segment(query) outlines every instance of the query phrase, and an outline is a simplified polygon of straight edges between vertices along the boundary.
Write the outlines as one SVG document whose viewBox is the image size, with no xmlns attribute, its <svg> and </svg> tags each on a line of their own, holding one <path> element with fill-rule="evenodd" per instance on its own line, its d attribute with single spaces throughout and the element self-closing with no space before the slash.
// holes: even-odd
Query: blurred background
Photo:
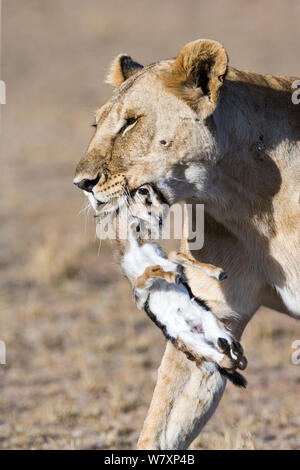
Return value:
<svg viewBox="0 0 300 470">
<path fill-rule="evenodd" d="M 231 65 L 263 73 L 300 75 L 299 55 L 300 33 L 300 2 L 296 0 L 213 0 L 209 2 L 196 0 L 113 0 L 4 0 L 2 20 L 2 77 L 7 86 L 7 105 L 1 105 L 1 142 L 0 337 L 7 345 L 7 365 L 0 365 L 0 449 L 15 449 L 127 449 L 134 448 L 151 398 L 165 342 L 160 332 L 133 304 L 129 287 L 114 259 L 114 246 L 95 239 L 95 224 L 92 216 L 87 214 L 85 197 L 72 184 L 75 166 L 84 153 L 93 131 L 94 111 L 111 96 L 111 88 L 103 83 L 109 63 L 117 53 L 126 52 L 143 64 L 175 56 L 185 43 L 198 38 L 212 38 L 224 44 L 229 54 Z M 241 391 L 229 384 L 223 400 L 214 417 L 193 445 L 194 449 L 300 449 L 300 366 L 291 364 L 292 342 L 300 337 L 300 323 L 270 311 L 261 310 L 249 326 L 243 340 L 249 362 L 246 374 L 249 384 L 248 389 Z"/>
</svg>

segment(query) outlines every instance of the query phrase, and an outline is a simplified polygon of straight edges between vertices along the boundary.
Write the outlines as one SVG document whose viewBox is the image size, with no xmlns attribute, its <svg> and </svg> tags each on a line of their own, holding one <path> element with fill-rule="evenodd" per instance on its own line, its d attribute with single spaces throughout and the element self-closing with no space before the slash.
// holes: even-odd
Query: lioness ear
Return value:
<svg viewBox="0 0 300 470">
<path fill-rule="evenodd" d="M 205 100 L 201 99 L 201 111 L 204 118 L 210 115 L 215 109 L 220 89 L 227 71 L 228 61 L 228 57 L 224 48 L 220 43 L 210 40 L 196 40 L 185 45 L 178 55 L 173 64 L 171 78 L 170 76 L 169 84 L 172 88 L 176 88 L 181 97 L 186 99 L 192 107 L 199 107 L 199 99 L 205 97 Z"/>
<path fill-rule="evenodd" d="M 139 70 L 143 68 L 142 65 L 132 60 L 130 56 L 126 54 L 119 54 L 113 61 L 111 65 L 106 79 L 106 83 L 119 87 L 122 83 Z"/>
</svg>

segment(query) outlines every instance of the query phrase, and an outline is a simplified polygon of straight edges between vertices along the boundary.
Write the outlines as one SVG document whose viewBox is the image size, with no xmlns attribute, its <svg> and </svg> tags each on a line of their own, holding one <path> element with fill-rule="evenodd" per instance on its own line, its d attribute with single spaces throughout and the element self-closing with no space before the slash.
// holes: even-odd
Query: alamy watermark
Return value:
<svg viewBox="0 0 300 470">
<path fill-rule="evenodd" d="M 175 204 L 170 207 L 166 204 L 161 204 L 159 208 L 159 213 L 152 207 L 147 211 L 144 206 L 142 211 L 135 211 L 135 207 L 123 207 L 117 217 L 114 217 L 109 213 L 99 217 L 96 230 L 97 237 L 102 240 L 108 239 L 124 241 L 133 238 L 147 240 L 168 240 L 172 239 L 177 240 L 181 240 L 183 236 L 188 240 L 190 249 L 195 250 L 200 250 L 204 244 L 204 204 Z"/>
<path fill-rule="evenodd" d="M 291 348 L 295 350 L 293 352 L 291 355 L 291 361 L 293 365 L 299 365 L 300 363 L 300 340 L 296 340 L 292 342 Z"/>
<path fill-rule="evenodd" d="M 6 85 L 4 81 L 0 79 L 0 104 L 4 105 L 5 103 L 6 105 Z M 0 0 L 0 72 L 1 74 L 1 70 L 2 52 L 2 0 Z"/>
<path fill-rule="evenodd" d="M 6 85 L 4 81 L 2 80 L 0 80 L 0 104 L 4 105 L 5 103 L 6 105 Z"/>
<path fill-rule="evenodd" d="M 292 93 L 292 103 L 296 105 L 298 105 L 300 102 L 300 79 L 296 80 L 292 83 L 292 88 L 296 90 Z"/>
<path fill-rule="evenodd" d="M 6 346 L 5 342 L 0 340 L 0 365 L 5 365 L 6 363 Z"/>
</svg>

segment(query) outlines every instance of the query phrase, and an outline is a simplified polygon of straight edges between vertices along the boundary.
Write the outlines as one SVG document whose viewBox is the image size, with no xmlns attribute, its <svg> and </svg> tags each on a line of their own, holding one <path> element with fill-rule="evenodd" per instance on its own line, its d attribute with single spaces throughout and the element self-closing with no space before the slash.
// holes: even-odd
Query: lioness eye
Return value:
<svg viewBox="0 0 300 470">
<path fill-rule="evenodd" d="M 134 123 L 134 122 L 137 120 L 133 117 L 126 119 L 126 125 L 128 126 Z"/>
<path fill-rule="evenodd" d="M 137 119 L 133 117 L 129 117 L 131 118 L 127 118 L 125 123 L 122 127 L 119 132 L 121 133 L 123 132 L 129 127 L 135 123 Z"/>
<path fill-rule="evenodd" d="M 97 124 L 95 123 L 91 125 L 91 127 L 96 128 L 97 128 Z"/>
</svg>

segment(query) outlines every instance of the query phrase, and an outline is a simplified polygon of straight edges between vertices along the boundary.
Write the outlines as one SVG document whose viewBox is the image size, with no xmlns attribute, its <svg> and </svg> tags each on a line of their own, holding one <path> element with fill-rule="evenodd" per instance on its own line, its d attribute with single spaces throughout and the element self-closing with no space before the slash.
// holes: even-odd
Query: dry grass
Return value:
<svg viewBox="0 0 300 470">
<path fill-rule="evenodd" d="M 218 0 L 209 4 L 193 0 L 112 2 L 97 0 L 20 0 L 13 2 L 4 0 L 3 74 L 8 90 L 7 106 L 1 108 L 2 154 L 1 207 L 0 274 L 2 287 L 0 301 L 0 339 L 7 343 L 7 366 L 0 366 L 0 448 L 5 449 L 24 449 L 133 448 L 150 401 L 164 344 L 161 334 L 133 304 L 129 288 L 113 261 L 113 246 L 104 243 L 98 257 L 98 244 L 94 238 L 95 227 L 92 219 L 85 225 L 85 214 L 77 215 L 85 201 L 71 183 L 74 167 L 85 149 L 90 135 L 89 126 L 93 120 L 93 110 L 107 99 L 111 91 L 102 81 L 111 58 L 119 52 L 130 52 L 134 58 L 148 63 L 160 57 L 173 56 L 182 44 L 198 37 L 210 37 L 222 41 L 229 50 L 232 64 L 259 71 L 298 74 L 299 2 L 290 0 L 288 9 L 283 2 L 274 1 L 270 10 L 269 2 L 240 2 L 233 0 L 224 3 Z M 243 338 L 249 361 L 247 391 L 241 391 L 229 385 L 218 411 L 193 447 L 209 449 L 267 449 L 300 447 L 299 368 L 290 364 L 291 342 L 300 337 L 299 323 L 271 312 L 260 311 Z"/>
</svg>

